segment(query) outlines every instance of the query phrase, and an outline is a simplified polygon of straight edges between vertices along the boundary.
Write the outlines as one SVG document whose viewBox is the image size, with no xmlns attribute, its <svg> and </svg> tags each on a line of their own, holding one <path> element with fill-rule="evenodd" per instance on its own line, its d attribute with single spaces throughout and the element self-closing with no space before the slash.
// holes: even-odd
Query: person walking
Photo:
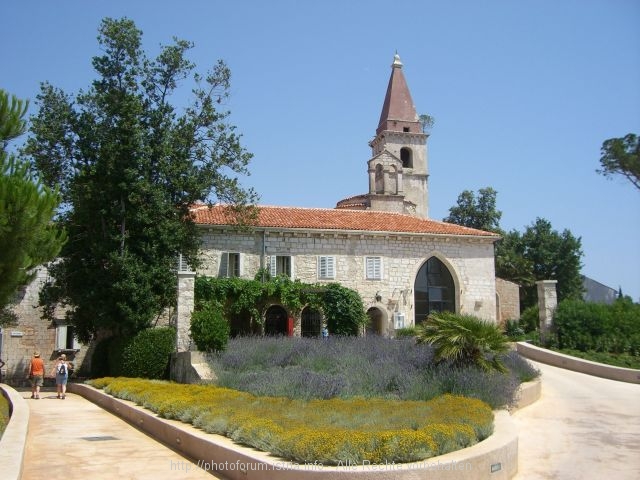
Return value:
<svg viewBox="0 0 640 480">
<path fill-rule="evenodd" d="M 40 353 L 37 351 L 35 351 L 30 363 L 29 372 L 29 377 L 31 380 L 32 390 L 31 399 L 40 399 L 40 388 L 43 386 L 45 369 L 44 362 L 40 357 Z"/>
<path fill-rule="evenodd" d="M 68 365 L 66 361 L 66 355 L 62 353 L 58 358 L 56 363 L 54 367 L 53 375 L 55 375 L 56 381 L 56 386 L 57 398 L 65 399 L 66 393 L 66 388 L 68 377 L 69 369 Z"/>
</svg>

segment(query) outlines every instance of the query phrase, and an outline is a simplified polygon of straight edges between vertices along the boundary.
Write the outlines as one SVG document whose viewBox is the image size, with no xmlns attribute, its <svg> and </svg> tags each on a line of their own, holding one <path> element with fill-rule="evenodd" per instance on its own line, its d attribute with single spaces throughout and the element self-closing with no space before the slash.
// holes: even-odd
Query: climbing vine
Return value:
<svg viewBox="0 0 640 480">
<path fill-rule="evenodd" d="M 195 284 L 195 307 L 197 311 L 216 303 L 222 307 L 224 317 L 228 320 L 233 317 L 247 315 L 253 323 L 262 326 L 264 322 L 264 315 L 268 307 L 274 304 L 282 305 L 293 317 L 299 317 L 305 306 L 320 311 L 326 316 L 330 333 L 354 335 L 368 321 L 361 298 L 357 292 L 335 283 L 329 284 L 314 284 L 304 283 L 297 280 L 293 281 L 283 275 L 273 278 L 265 276 L 265 281 L 234 278 L 216 278 L 197 276 Z"/>
</svg>

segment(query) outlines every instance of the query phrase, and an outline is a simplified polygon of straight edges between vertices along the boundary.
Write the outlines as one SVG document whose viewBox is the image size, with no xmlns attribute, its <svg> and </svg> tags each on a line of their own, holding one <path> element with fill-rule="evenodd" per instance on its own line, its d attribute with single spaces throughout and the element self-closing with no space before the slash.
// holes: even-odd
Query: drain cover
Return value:
<svg viewBox="0 0 640 480">
<path fill-rule="evenodd" d="M 118 438 L 111 436 L 92 436 L 90 437 L 80 437 L 84 440 L 89 441 L 103 441 L 114 440 L 118 440 Z"/>
</svg>

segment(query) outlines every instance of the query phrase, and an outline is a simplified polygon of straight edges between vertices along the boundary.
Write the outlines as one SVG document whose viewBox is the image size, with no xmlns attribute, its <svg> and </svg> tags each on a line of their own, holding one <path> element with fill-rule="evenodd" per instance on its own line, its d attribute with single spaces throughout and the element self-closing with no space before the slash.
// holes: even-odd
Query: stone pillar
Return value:
<svg viewBox="0 0 640 480">
<path fill-rule="evenodd" d="M 539 318 L 540 340 L 543 345 L 547 342 L 548 336 L 551 332 L 553 316 L 557 305 L 557 293 L 556 288 L 557 280 L 543 280 L 536 282 L 537 286 L 537 290 L 539 311 Z"/>
<path fill-rule="evenodd" d="M 194 309 L 194 300 L 195 272 L 180 271 L 178 274 L 178 284 L 176 318 L 176 331 L 177 335 L 176 344 L 176 348 L 178 352 L 188 351 L 190 349 L 191 339 L 189 332 L 190 328 L 191 315 Z"/>
</svg>

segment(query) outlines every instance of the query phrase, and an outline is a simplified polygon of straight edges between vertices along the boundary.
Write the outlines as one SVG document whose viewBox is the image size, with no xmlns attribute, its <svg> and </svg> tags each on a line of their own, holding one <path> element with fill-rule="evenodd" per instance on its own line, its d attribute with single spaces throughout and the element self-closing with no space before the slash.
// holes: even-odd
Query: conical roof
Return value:
<svg viewBox="0 0 640 480">
<path fill-rule="evenodd" d="M 386 130 L 403 132 L 422 133 L 419 120 L 408 86 L 402 70 L 403 65 L 397 52 L 394 57 L 394 61 L 379 122 L 376 132 L 377 135 Z"/>
</svg>

